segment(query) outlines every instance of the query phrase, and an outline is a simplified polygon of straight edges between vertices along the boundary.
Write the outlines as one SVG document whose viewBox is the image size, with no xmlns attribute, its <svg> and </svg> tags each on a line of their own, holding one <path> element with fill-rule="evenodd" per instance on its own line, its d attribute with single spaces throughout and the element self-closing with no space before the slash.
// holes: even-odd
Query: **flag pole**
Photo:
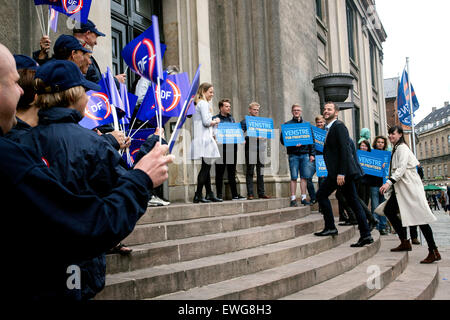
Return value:
<svg viewBox="0 0 450 320">
<path fill-rule="evenodd" d="M 49 37 L 50 33 L 51 17 L 51 8 L 49 5 L 48 16 L 47 30 L 47 34 Z"/>
<path fill-rule="evenodd" d="M 415 156 L 416 156 L 415 134 L 414 116 L 412 91 L 411 84 L 411 79 L 409 67 L 409 57 L 406 57 L 407 71 L 408 77 L 409 99 L 410 114 L 411 120 L 411 125 L 412 145 L 412 150 Z"/>
</svg>

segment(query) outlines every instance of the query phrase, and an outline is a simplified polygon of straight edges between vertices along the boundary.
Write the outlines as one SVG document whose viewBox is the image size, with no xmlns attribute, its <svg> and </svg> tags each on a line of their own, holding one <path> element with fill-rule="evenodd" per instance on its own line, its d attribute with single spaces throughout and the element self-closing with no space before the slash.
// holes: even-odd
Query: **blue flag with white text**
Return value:
<svg viewBox="0 0 450 320">
<path fill-rule="evenodd" d="M 412 125 L 410 112 L 411 108 L 411 102 L 409 86 L 408 79 L 408 75 L 405 68 L 403 72 L 401 80 L 398 88 L 397 103 L 397 109 L 400 122 L 404 125 L 410 126 Z M 411 83 L 411 93 L 412 97 L 413 113 L 415 113 L 419 108 L 419 104 L 413 87 Z"/>
<path fill-rule="evenodd" d="M 60 0 L 61 5 L 55 4 L 57 5 L 52 5 L 52 8 L 68 16 L 73 19 L 82 23 L 86 23 L 88 19 L 89 14 L 92 0 Z"/>
<path fill-rule="evenodd" d="M 86 94 L 88 95 L 89 99 L 85 109 L 85 114 L 83 119 L 78 123 L 83 127 L 89 129 L 93 129 L 99 126 L 111 123 L 113 122 L 112 110 L 113 106 L 112 107 L 110 103 L 107 94 L 102 92 L 88 91 Z"/>
</svg>

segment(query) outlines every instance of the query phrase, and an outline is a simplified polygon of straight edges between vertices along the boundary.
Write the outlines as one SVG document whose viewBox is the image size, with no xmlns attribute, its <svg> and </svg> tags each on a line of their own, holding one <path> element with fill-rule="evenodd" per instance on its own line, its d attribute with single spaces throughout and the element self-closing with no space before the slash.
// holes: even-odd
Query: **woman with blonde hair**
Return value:
<svg viewBox="0 0 450 320">
<path fill-rule="evenodd" d="M 218 125 L 221 122 L 219 118 L 212 120 L 212 109 L 209 103 L 210 103 L 214 95 L 214 89 L 212 84 L 204 82 L 200 85 L 197 91 L 194 102 L 195 106 L 195 112 L 192 118 L 194 131 L 193 138 L 191 145 L 191 160 L 202 160 L 202 165 L 197 180 L 197 188 L 193 202 L 197 203 L 220 202 L 223 200 L 216 198 L 211 188 L 211 182 L 210 171 L 212 163 L 212 160 L 220 157 L 220 153 L 216 142 L 213 136 L 213 127 Z M 206 198 L 203 197 L 203 186 L 206 190 Z"/>
</svg>

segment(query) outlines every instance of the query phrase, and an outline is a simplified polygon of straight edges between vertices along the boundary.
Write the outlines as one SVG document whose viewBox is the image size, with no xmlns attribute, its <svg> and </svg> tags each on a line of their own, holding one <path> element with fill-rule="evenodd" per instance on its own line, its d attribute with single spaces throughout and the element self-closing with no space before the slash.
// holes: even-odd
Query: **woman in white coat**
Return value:
<svg viewBox="0 0 450 320">
<path fill-rule="evenodd" d="M 421 263 L 431 263 L 441 259 L 435 243 L 432 230 L 429 224 L 437 220 L 431 211 L 428 205 L 423 185 L 416 168 L 419 163 L 418 161 L 405 142 L 402 128 L 397 125 L 389 129 L 389 139 L 393 147 L 390 169 L 390 178 L 380 189 L 380 193 L 385 194 L 386 201 L 381 204 L 375 211 L 379 214 L 384 214 L 390 221 L 401 241 L 400 245 L 390 251 L 411 251 L 412 249 L 410 241 L 407 237 L 406 227 L 419 225 L 422 232 L 428 244 L 429 254 Z"/>
<path fill-rule="evenodd" d="M 194 136 L 191 145 L 191 160 L 197 160 L 201 159 L 202 163 L 200 171 L 198 175 L 197 184 L 197 188 L 193 202 L 196 203 L 219 202 L 223 201 L 220 199 L 216 198 L 211 188 L 211 182 L 210 171 L 213 159 L 220 157 L 219 149 L 213 135 L 213 127 L 218 125 L 221 120 L 217 118 L 212 121 L 212 111 L 209 103 L 212 99 L 214 95 L 214 89 L 211 83 L 202 83 L 199 87 L 195 99 L 195 113 L 192 118 L 194 130 Z M 202 196 L 203 186 L 205 186 L 206 192 L 206 198 Z"/>
</svg>

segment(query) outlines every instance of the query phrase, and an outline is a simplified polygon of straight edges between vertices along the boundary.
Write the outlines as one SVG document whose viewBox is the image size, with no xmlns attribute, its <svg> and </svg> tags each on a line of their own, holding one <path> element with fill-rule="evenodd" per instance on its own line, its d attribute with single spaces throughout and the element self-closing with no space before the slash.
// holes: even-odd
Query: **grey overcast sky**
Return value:
<svg viewBox="0 0 450 320">
<path fill-rule="evenodd" d="M 410 78 L 420 105 L 419 109 L 416 113 L 415 122 L 416 124 L 431 112 L 433 107 L 442 108 L 445 101 L 450 101 L 450 0 L 376 0 L 376 9 L 387 34 L 387 41 L 383 44 L 384 58 L 384 79 L 400 76 L 406 64 L 406 57 L 409 57 Z"/>
</svg>

